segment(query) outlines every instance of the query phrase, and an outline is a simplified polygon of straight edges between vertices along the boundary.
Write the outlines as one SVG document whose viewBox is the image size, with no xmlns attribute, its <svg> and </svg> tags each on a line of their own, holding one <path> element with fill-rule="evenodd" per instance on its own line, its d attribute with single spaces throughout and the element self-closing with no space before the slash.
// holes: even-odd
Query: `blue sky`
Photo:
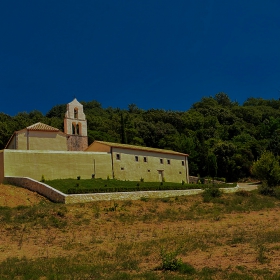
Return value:
<svg viewBox="0 0 280 280">
<path fill-rule="evenodd" d="M 68 103 L 75 97 L 80 101 L 98 100 L 104 108 L 111 107 L 127 108 L 129 104 L 135 103 L 139 108 L 145 109 L 149 108 L 183 111 L 188 110 L 192 104 L 199 101 L 203 96 L 213 96 L 219 92 L 226 92 L 231 99 L 242 104 L 248 97 L 261 97 L 265 99 L 279 99 L 280 91 L 280 0 L 238 0 L 232 1 L 190 0 L 85 0 L 81 1 L 65 0 L 10 0 L 0 2 L 0 111 L 10 115 L 25 111 L 39 110 L 45 114 L 55 105 Z"/>
</svg>

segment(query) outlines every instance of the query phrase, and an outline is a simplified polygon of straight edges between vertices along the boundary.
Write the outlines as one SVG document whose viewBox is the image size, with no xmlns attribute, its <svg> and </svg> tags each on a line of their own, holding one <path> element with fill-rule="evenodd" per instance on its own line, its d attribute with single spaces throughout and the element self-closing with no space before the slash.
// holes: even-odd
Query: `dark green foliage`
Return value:
<svg viewBox="0 0 280 280">
<path fill-rule="evenodd" d="M 178 253 L 177 251 L 172 252 L 168 252 L 162 248 L 160 253 L 161 261 L 161 269 L 165 270 L 176 271 L 182 266 L 182 261 L 181 259 L 177 257 Z"/>
<path fill-rule="evenodd" d="M 222 192 L 219 188 L 215 187 L 210 187 L 212 188 L 206 188 L 202 194 L 203 198 L 203 201 L 206 202 L 210 202 L 212 199 L 221 197 L 222 196 Z"/>
<path fill-rule="evenodd" d="M 217 162 L 215 154 L 210 154 L 209 153 L 207 162 L 208 168 L 208 174 L 214 181 L 214 179 L 217 175 Z"/>
<path fill-rule="evenodd" d="M 183 274 L 194 274 L 196 272 L 194 267 L 191 265 L 187 263 L 182 263 L 180 267 L 179 268 L 179 272 Z"/>
<path fill-rule="evenodd" d="M 228 182 L 233 181 L 251 176 L 251 169 L 253 162 L 260 158 L 261 154 L 266 150 L 270 151 L 275 155 L 280 155 L 280 100 L 265 100 L 261 98 L 250 98 L 241 105 L 231 101 L 227 93 L 219 92 L 213 97 L 204 97 L 198 102 L 192 105 L 191 109 L 185 112 L 169 111 L 158 109 L 141 110 L 134 104 L 129 104 L 127 110 L 109 107 L 104 109 L 98 101 L 82 102 L 87 119 L 89 144 L 96 140 L 124 143 L 173 150 L 189 154 L 189 163 L 190 175 L 196 176 L 198 174 L 203 177 L 207 176 L 214 177 L 215 173 L 220 177 L 224 177 Z M 0 112 L 0 149 L 3 149 L 13 133 L 39 121 L 58 128 L 63 131 L 63 121 L 66 108 L 66 104 L 53 106 L 45 116 L 40 112 L 35 110 L 29 113 L 22 112 L 13 117 Z"/>
<path fill-rule="evenodd" d="M 209 186 L 206 184 L 187 184 L 168 182 L 145 182 L 127 181 L 123 181 L 112 179 L 102 180 L 104 179 L 80 179 L 78 183 L 76 179 L 58 179 L 56 180 L 46 181 L 45 183 L 67 194 L 97 193 L 118 192 L 144 191 L 169 190 L 178 190 L 197 189 L 199 188 L 204 189 Z M 234 184 L 219 184 L 218 187 L 223 188 L 234 187 Z"/>
<path fill-rule="evenodd" d="M 257 178 L 262 181 L 264 187 L 272 188 L 278 185 L 280 181 L 280 167 L 278 158 L 276 158 L 272 152 L 265 151 L 262 155 L 258 161 L 254 162 L 252 169 L 252 174 Z"/>
<path fill-rule="evenodd" d="M 173 271 L 178 271 L 183 274 L 193 274 L 196 272 L 195 271 L 194 267 L 189 264 L 185 263 L 182 262 L 181 258 L 178 258 L 178 251 L 167 252 L 166 250 L 162 248 L 160 254 L 161 260 L 161 264 L 160 269 L 164 270 Z"/>
<path fill-rule="evenodd" d="M 280 199 L 280 187 L 270 187 L 265 184 L 262 184 L 258 189 L 259 193 L 263 195 L 268 196 L 274 197 L 278 199 Z"/>
</svg>

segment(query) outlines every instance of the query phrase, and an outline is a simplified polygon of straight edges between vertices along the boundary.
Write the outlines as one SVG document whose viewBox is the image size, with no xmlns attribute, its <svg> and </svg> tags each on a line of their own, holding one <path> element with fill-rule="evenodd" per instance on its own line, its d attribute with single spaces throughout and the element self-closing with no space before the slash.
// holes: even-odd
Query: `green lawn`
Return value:
<svg viewBox="0 0 280 280">
<path fill-rule="evenodd" d="M 166 190 L 174 190 L 197 189 L 204 189 L 213 186 L 212 184 L 187 184 L 183 183 L 163 182 L 153 182 L 121 181 L 113 179 L 106 180 L 102 179 L 57 179 L 55 180 L 44 181 L 45 183 L 62 192 L 66 194 L 87 193 L 93 193 L 116 192 L 143 191 Z M 214 186 L 225 187 L 235 187 L 237 184 L 220 184 Z"/>
</svg>

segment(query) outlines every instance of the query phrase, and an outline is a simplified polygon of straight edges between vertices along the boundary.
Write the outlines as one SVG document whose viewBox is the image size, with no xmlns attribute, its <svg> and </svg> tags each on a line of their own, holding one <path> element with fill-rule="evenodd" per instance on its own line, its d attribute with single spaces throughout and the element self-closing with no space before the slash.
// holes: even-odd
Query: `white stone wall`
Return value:
<svg viewBox="0 0 280 280">
<path fill-rule="evenodd" d="M 114 200 L 138 200 L 144 197 L 147 198 L 163 198 L 180 196 L 200 194 L 204 191 L 202 189 L 180 190 L 153 191 L 122 192 L 110 193 L 79 194 L 67 195 L 41 182 L 25 177 L 5 177 L 5 181 L 11 184 L 23 187 L 32 191 L 34 191 L 46 197 L 52 201 L 57 202 L 68 204 L 75 203 L 81 203 L 97 201 Z M 233 188 L 222 188 L 221 190 L 226 193 L 230 193 L 238 191 L 240 189 L 238 186 Z"/>
<path fill-rule="evenodd" d="M 53 188 L 48 185 L 30 178 L 26 177 L 5 177 L 5 182 L 14 185 L 19 186 L 38 193 L 46 197 L 52 201 L 56 202 L 65 203 L 65 199 L 66 195 L 59 191 Z"/>
</svg>

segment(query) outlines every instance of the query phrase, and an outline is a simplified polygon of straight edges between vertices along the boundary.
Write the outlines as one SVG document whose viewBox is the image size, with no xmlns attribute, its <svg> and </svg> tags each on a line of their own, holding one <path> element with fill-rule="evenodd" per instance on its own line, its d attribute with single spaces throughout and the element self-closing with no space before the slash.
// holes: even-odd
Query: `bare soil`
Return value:
<svg viewBox="0 0 280 280">
<path fill-rule="evenodd" d="M 28 206 L 37 204 L 41 201 L 47 200 L 46 199 L 35 192 L 32 192 L 26 189 L 10 185 L 6 185 L 0 184 L 0 206 L 5 207 L 7 207 Z"/>
<path fill-rule="evenodd" d="M 77 254 L 87 254 L 91 253 L 94 259 L 96 252 L 112 254 L 120 244 L 126 244 L 131 255 L 139 260 L 141 272 L 154 269 L 160 264 L 159 247 L 165 239 L 166 247 L 169 251 L 181 247 L 180 256 L 184 262 L 188 262 L 197 269 L 207 267 L 219 269 L 240 269 L 245 268 L 250 270 L 259 269 L 267 269 L 273 272 L 280 272 L 280 243 L 276 236 L 276 241 L 269 242 L 268 237 L 280 234 L 280 206 L 263 210 L 238 213 L 223 214 L 213 218 L 188 218 L 181 220 L 160 218 L 160 214 L 169 212 L 175 207 L 177 211 L 190 208 L 202 203 L 201 196 L 191 196 L 178 204 L 160 201 L 145 201 L 119 202 L 116 207 L 117 211 L 108 211 L 109 207 L 114 207 L 113 202 L 101 202 L 93 204 L 59 205 L 67 210 L 64 218 L 67 222 L 66 226 L 62 228 L 30 224 L 18 224 L 14 225 L 0 224 L 0 262 L 10 257 L 26 257 L 32 259 L 40 257 L 48 257 L 71 256 Z M 46 199 L 37 194 L 21 188 L 7 185 L 0 185 L 0 206 L 4 207 L 31 206 L 44 202 L 49 203 Z M 144 220 L 145 214 L 148 218 L 154 210 L 158 214 L 157 218 Z M 140 249 L 143 253 L 141 257 L 137 253 Z M 197 243 L 201 243 L 202 245 L 193 246 Z"/>
</svg>

